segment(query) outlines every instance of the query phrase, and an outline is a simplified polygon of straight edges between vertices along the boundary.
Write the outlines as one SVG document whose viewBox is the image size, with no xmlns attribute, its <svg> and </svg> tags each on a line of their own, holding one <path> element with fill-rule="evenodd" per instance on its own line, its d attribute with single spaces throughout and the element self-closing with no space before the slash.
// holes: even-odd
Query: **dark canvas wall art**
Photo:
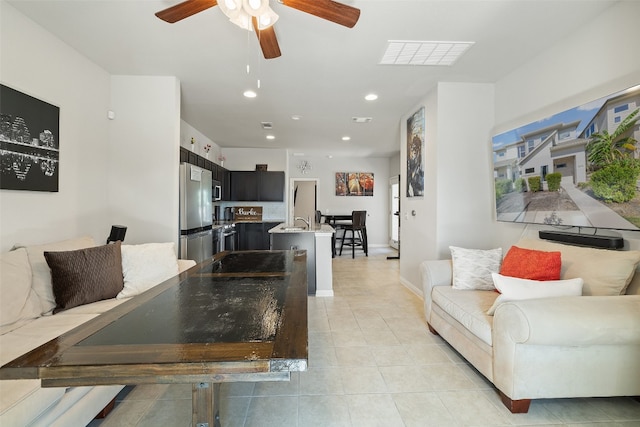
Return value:
<svg viewBox="0 0 640 427">
<path fill-rule="evenodd" d="M 406 197 L 417 197 L 424 196 L 424 161 L 425 125 L 425 108 L 422 107 L 412 115 L 407 121 L 407 178 Z"/>
<path fill-rule="evenodd" d="M 47 103 L 6 86 L 0 84 L 0 189 L 58 192 L 59 182 L 59 107 Z"/>
</svg>

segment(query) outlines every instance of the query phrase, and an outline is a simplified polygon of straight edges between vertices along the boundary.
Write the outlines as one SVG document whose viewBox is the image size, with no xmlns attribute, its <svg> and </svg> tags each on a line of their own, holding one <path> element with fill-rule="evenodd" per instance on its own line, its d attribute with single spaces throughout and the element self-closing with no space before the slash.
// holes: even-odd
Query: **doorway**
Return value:
<svg viewBox="0 0 640 427">
<path fill-rule="evenodd" d="M 399 249 L 400 223 L 400 176 L 399 175 L 389 179 L 389 245 L 397 250 Z"/>
<path fill-rule="evenodd" d="M 315 212 L 317 209 L 317 188 L 318 180 L 314 178 L 292 178 L 291 180 L 290 191 L 289 222 L 293 223 L 295 217 L 310 218 L 313 223 L 315 217 Z"/>
</svg>

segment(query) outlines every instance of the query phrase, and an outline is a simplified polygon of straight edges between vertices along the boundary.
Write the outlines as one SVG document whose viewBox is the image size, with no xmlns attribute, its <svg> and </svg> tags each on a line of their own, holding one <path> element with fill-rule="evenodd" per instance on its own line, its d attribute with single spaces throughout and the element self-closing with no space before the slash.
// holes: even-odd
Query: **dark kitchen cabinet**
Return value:
<svg viewBox="0 0 640 427">
<path fill-rule="evenodd" d="M 268 222 L 247 222 L 245 223 L 236 223 L 236 232 L 238 236 L 238 250 L 270 250 L 270 236 L 268 232 L 270 229 L 278 225 L 278 223 Z"/>
<path fill-rule="evenodd" d="M 231 183 L 231 200 L 236 201 L 284 201 L 285 176 L 283 172 L 257 171 L 231 171 L 230 175 Z"/>
<path fill-rule="evenodd" d="M 231 191 L 231 201 L 259 201 L 258 194 L 257 175 L 251 171 L 231 171 L 231 183 L 230 187 Z"/>
<path fill-rule="evenodd" d="M 285 176 L 284 172 L 278 172 L 260 171 L 258 180 L 259 188 L 260 201 L 284 201 Z"/>
</svg>

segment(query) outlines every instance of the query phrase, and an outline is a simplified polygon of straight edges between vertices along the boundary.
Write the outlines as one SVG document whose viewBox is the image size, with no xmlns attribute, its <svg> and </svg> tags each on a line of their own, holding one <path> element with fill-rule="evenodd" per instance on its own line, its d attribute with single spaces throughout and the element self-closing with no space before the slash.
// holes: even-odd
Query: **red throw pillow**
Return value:
<svg viewBox="0 0 640 427">
<path fill-rule="evenodd" d="M 526 249 L 515 246 L 512 246 L 504 258 L 500 271 L 501 275 L 525 279 L 542 281 L 551 280 L 559 280 L 561 271 L 561 251 L 555 251 L 551 252 L 536 250 Z"/>
</svg>

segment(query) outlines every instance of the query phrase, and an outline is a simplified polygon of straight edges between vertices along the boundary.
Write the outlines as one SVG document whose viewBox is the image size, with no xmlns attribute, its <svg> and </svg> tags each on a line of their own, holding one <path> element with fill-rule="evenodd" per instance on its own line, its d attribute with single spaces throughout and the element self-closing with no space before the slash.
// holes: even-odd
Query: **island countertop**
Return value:
<svg viewBox="0 0 640 427">
<path fill-rule="evenodd" d="M 303 226 L 298 226 L 286 223 L 281 223 L 267 231 L 272 234 L 277 233 L 281 233 L 285 234 L 292 233 L 314 233 L 317 235 L 332 235 L 335 231 L 333 227 L 328 224 L 324 223 L 320 223 L 312 224 L 311 227 Z"/>
</svg>

